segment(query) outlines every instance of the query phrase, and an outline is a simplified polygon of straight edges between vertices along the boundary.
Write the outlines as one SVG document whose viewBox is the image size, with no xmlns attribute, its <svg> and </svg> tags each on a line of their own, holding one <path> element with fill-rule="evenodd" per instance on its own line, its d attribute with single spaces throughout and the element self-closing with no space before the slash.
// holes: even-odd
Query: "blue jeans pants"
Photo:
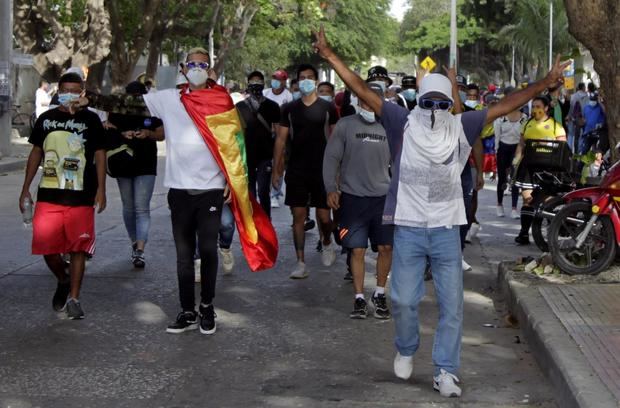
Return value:
<svg viewBox="0 0 620 408">
<path fill-rule="evenodd" d="M 462 257 L 459 232 L 457 225 L 451 228 L 418 228 L 395 226 L 394 247 L 391 283 L 391 295 L 396 333 L 395 345 L 399 353 L 404 356 L 412 356 L 418 349 L 420 344 L 419 323 L 419 304 L 425 293 L 424 275 L 427 259 L 430 259 L 436 296 L 439 306 L 439 320 L 435 334 L 432 356 L 436 375 L 443 369 L 456 375 L 460 365 L 460 358 L 463 316 L 463 278 L 461 261 Z"/>
<path fill-rule="evenodd" d="M 123 209 L 123 220 L 127 231 L 132 243 L 139 241 L 147 242 L 150 225 L 150 203 L 154 188 L 156 175 L 142 175 L 131 178 L 117 178 Z"/>
<path fill-rule="evenodd" d="M 229 249 L 231 246 L 235 230 L 235 222 L 233 214 L 230 208 L 229 204 L 224 204 L 222 208 L 221 221 L 219 232 L 219 247 L 222 249 Z"/>
</svg>

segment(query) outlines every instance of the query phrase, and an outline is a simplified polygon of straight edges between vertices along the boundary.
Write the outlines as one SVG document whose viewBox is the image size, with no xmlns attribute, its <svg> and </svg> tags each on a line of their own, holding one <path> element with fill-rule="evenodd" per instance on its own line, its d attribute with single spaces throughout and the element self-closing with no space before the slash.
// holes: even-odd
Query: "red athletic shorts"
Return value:
<svg viewBox="0 0 620 408">
<path fill-rule="evenodd" d="M 46 255 L 76 252 L 85 252 L 92 255 L 95 249 L 94 206 L 83 206 L 75 207 L 42 202 L 37 202 L 35 208 L 33 219 L 33 230 L 32 251 L 33 255 Z"/>
</svg>

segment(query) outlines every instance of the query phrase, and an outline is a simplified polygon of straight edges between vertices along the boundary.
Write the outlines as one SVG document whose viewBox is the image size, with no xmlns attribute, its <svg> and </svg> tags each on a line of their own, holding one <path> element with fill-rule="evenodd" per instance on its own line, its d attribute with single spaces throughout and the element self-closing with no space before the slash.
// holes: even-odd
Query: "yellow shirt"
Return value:
<svg viewBox="0 0 620 408">
<path fill-rule="evenodd" d="M 521 132 L 524 136 L 524 140 L 554 140 L 560 137 L 565 137 L 566 135 L 565 131 L 562 125 L 555 121 L 553 118 L 549 117 L 546 121 L 539 122 L 534 119 L 528 120 L 522 127 Z"/>
</svg>

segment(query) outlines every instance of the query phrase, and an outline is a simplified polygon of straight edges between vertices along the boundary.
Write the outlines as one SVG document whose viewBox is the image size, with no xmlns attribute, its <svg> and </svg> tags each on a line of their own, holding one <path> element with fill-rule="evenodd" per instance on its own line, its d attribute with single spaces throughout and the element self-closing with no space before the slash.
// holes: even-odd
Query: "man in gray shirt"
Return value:
<svg viewBox="0 0 620 408">
<path fill-rule="evenodd" d="M 337 124 L 327 144 L 323 162 L 323 178 L 327 194 L 327 203 L 333 209 L 339 211 L 339 233 L 343 246 L 351 252 L 351 268 L 355 293 L 354 309 L 349 316 L 355 319 L 363 319 L 367 317 L 367 305 L 363 292 L 365 269 L 365 254 L 369 241 L 378 248 L 377 271 L 377 286 L 371 298 L 374 308 L 374 316 L 379 319 L 387 319 L 391 317 L 385 294 L 385 288 L 392 258 L 393 226 L 382 224 L 383 209 L 390 182 L 390 151 L 385 130 L 376 120 L 374 112 L 360 100 L 360 110 L 359 114 L 342 118 Z M 382 90 L 378 85 L 370 84 L 370 88 L 381 96 Z"/>
</svg>

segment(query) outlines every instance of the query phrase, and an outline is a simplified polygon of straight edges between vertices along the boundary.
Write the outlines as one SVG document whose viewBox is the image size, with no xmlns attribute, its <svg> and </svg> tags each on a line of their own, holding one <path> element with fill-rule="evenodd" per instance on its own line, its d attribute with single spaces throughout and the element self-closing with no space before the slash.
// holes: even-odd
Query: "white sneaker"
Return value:
<svg viewBox="0 0 620 408">
<path fill-rule="evenodd" d="M 201 275 L 200 271 L 201 267 L 201 259 L 199 258 L 194 260 L 195 281 L 195 283 L 200 283 L 201 281 Z"/>
<path fill-rule="evenodd" d="M 439 391 L 440 395 L 444 397 L 461 397 L 461 388 L 456 385 L 456 383 L 459 383 L 459 379 L 454 375 L 448 372 L 441 368 L 439 375 L 433 378 L 433 386 L 434 390 Z"/>
<path fill-rule="evenodd" d="M 518 219 L 520 218 L 520 214 L 518 210 L 514 209 L 512 209 L 511 214 L 511 218 L 514 219 Z"/>
<path fill-rule="evenodd" d="M 271 208 L 279 208 L 280 206 L 278 199 L 276 197 L 272 197 L 271 200 Z"/>
<path fill-rule="evenodd" d="M 472 270 L 472 268 L 462 257 L 462 270 L 464 271 L 468 271 Z"/>
<path fill-rule="evenodd" d="M 294 269 L 289 276 L 290 279 L 304 279 L 308 277 L 308 271 L 306 270 L 306 266 L 304 262 L 298 261 Z"/>
<path fill-rule="evenodd" d="M 479 223 L 472 223 L 471 227 L 470 228 L 470 239 L 476 237 L 479 231 L 483 230 L 482 229 Z"/>
<path fill-rule="evenodd" d="M 224 275 L 229 275 L 232 273 L 234 265 L 234 256 L 230 248 L 226 249 L 220 248 L 219 253 L 222 259 L 222 266 Z"/>
<path fill-rule="evenodd" d="M 401 379 L 406 380 L 410 378 L 413 370 L 413 356 L 402 356 L 398 351 L 394 360 L 394 372 L 397 377 Z"/>
<path fill-rule="evenodd" d="M 337 254 L 336 256 L 335 245 L 332 241 L 329 245 L 325 246 L 323 246 L 323 249 L 321 253 L 321 257 L 323 265 L 328 267 L 332 265 L 333 265 L 336 260 Z"/>
<path fill-rule="evenodd" d="M 503 206 L 498 205 L 496 208 L 496 213 L 498 217 L 504 217 L 505 215 L 504 209 Z"/>
</svg>

